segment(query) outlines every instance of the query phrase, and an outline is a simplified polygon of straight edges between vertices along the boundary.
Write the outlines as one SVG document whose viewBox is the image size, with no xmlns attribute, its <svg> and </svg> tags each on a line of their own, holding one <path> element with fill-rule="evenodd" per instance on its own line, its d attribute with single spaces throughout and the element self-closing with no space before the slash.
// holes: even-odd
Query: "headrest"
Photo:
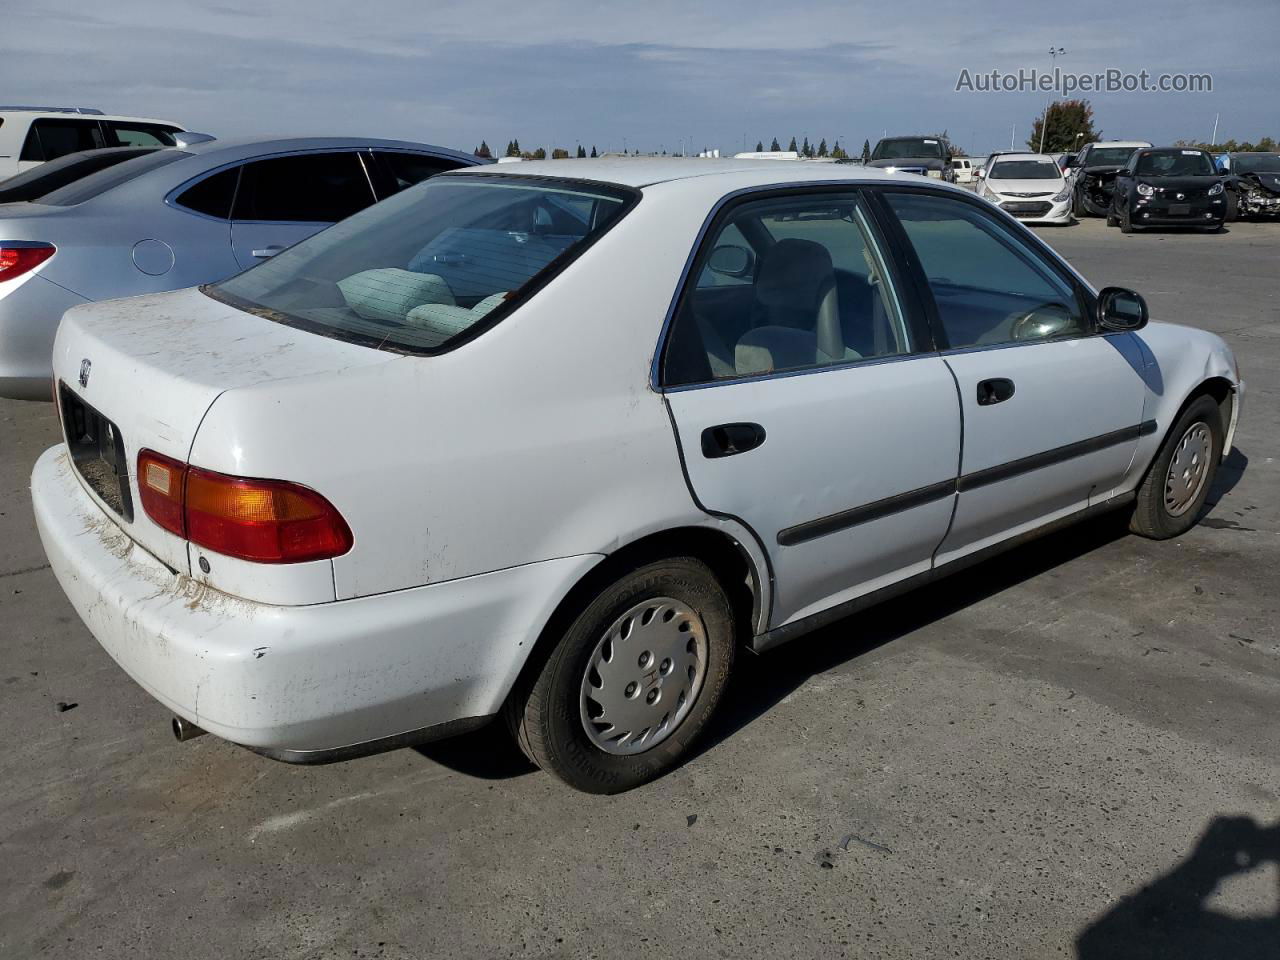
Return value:
<svg viewBox="0 0 1280 960">
<path fill-rule="evenodd" d="M 419 273 L 397 268 L 380 268 L 363 271 L 339 281 L 337 285 L 348 305 L 355 313 L 364 319 L 395 323 L 401 323 L 413 308 L 423 304 L 455 304 L 454 297 L 447 283 L 439 275 Z"/>
<path fill-rule="evenodd" d="M 833 265 L 829 251 L 821 244 L 804 239 L 789 238 L 778 241 L 762 258 L 756 284 L 756 297 L 764 306 L 812 309 L 817 305 L 819 295 L 834 279 Z"/>
</svg>

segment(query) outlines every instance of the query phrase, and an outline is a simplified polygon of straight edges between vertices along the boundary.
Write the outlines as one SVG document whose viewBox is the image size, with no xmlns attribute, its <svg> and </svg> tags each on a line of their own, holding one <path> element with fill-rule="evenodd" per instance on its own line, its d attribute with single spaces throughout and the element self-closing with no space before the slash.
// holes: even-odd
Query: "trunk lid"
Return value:
<svg viewBox="0 0 1280 960">
<path fill-rule="evenodd" d="M 141 507 L 135 475 L 138 451 L 145 448 L 187 462 L 199 424 L 217 396 L 230 389 L 390 362 L 398 356 L 311 334 L 234 308 L 194 289 L 91 304 L 69 310 L 61 321 L 54 348 L 54 371 L 64 434 L 82 482 L 103 505 L 105 514 L 134 540 L 173 569 L 190 573 L 187 542 L 153 523 Z"/>
</svg>

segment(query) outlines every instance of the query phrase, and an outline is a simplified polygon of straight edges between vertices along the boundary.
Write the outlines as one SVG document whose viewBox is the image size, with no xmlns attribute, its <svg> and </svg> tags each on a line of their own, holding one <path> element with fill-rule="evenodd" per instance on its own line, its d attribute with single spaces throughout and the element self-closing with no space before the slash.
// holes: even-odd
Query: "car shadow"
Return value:
<svg viewBox="0 0 1280 960">
<path fill-rule="evenodd" d="M 1280 912 L 1261 917 L 1238 917 L 1207 909 L 1207 902 L 1222 880 L 1270 863 L 1280 866 L 1280 822 L 1265 828 L 1249 817 L 1219 817 L 1213 820 L 1189 855 L 1170 871 L 1124 898 L 1080 934 L 1076 942 L 1078 960 L 1182 960 L 1276 958 L 1280 953 Z"/>
<path fill-rule="evenodd" d="M 1126 512 L 1118 511 L 1088 520 L 1015 548 L 985 562 L 834 623 L 759 657 L 742 651 L 724 701 L 685 762 L 689 762 L 723 742 L 765 714 L 812 677 L 871 652 L 958 611 L 1128 536 Z M 413 748 L 419 755 L 465 775 L 484 780 L 511 779 L 536 771 L 511 738 L 504 723 L 496 721 L 477 731 Z M 1248 458 L 1236 448 L 1218 470 L 1201 521 L 1208 519 L 1219 500 L 1235 487 L 1248 464 Z M 1214 519 L 1219 524 L 1233 522 Z"/>
<path fill-rule="evenodd" d="M 1129 535 L 1124 512 L 1105 514 L 1018 547 L 975 566 L 834 623 L 761 656 L 741 655 L 729 691 L 705 734 L 693 751 L 693 756 L 709 750 L 759 718 L 816 675 L 871 652 L 973 604 Z"/>
</svg>

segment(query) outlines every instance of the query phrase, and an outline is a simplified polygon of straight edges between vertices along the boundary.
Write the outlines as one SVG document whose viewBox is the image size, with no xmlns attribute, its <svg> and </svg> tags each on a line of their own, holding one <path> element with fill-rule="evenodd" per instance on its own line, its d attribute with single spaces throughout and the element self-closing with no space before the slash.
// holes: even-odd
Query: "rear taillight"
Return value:
<svg viewBox="0 0 1280 960">
<path fill-rule="evenodd" d="M 183 498 L 186 465 L 180 462 L 148 450 L 142 450 L 138 457 L 137 483 L 141 502 L 147 515 L 160 526 L 180 537 L 185 537 Z"/>
<path fill-rule="evenodd" d="M 56 250 L 52 244 L 31 242 L 9 243 L 0 241 L 0 282 L 12 279 L 28 272 L 53 256 Z"/>
<path fill-rule="evenodd" d="M 205 470 L 144 450 L 138 456 L 138 484 L 141 501 L 148 516 L 163 528 L 213 552 L 259 563 L 289 563 L 331 558 L 347 552 L 354 541 L 349 527 L 333 505 L 313 490 L 287 481 L 241 478 Z"/>
</svg>

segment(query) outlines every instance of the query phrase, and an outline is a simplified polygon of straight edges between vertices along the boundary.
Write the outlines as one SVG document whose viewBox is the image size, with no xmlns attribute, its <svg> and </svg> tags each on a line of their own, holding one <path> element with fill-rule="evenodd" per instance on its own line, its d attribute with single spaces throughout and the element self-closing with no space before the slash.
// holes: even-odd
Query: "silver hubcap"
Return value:
<svg viewBox="0 0 1280 960">
<path fill-rule="evenodd" d="M 705 627 L 700 616 L 685 604 L 666 596 L 640 602 L 621 615 L 602 636 L 591 656 L 581 684 L 580 709 L 585 732 L 597 747 L 612 754 L 627 755 L 645 752 L 670 736 L 682 723 L 698 698 L 706 673 L 708 646 Z"/>
<path fill-rule="evenodd" d="M 1212 452 L 1212 436 L 1207 425 L 1201 421 L 1190 426 L 1177 445 L 1166 480 L 1165 489 L 1165 506 L 1170 516 L 1177 517 L 1186 513 L 1194 504 L 1204 485 Z"/>
</svg>

